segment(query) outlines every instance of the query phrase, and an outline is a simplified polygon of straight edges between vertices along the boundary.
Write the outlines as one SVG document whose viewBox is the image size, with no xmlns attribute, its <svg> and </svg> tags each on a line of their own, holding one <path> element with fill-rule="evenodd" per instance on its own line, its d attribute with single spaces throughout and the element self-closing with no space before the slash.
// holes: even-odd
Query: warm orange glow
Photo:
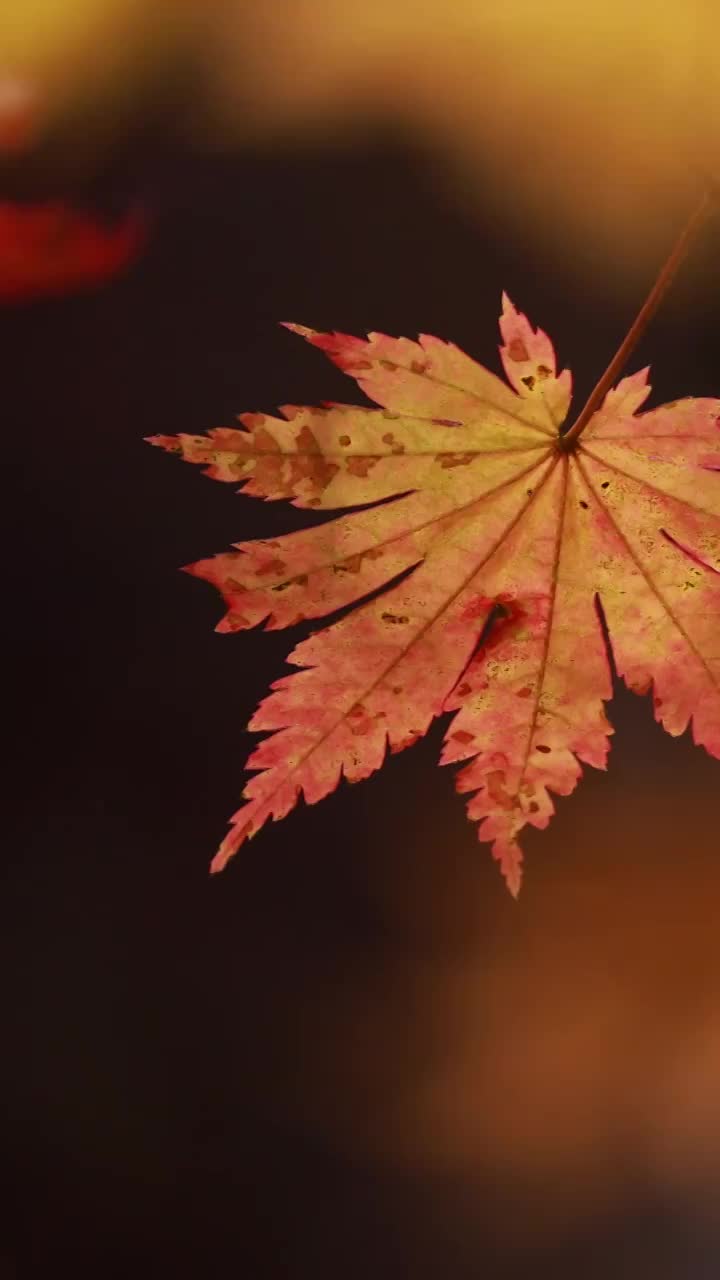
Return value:
<svg viewBox="0 0 720 1280">
<path fill-rule="evenodd" d="M 385 842 L 368 851 L 367 885 L 381 936 L 393 941 L 365 957 L 357 971 L 297 990 L 296 1006 L 304 1037 L 302 1080 L 294 1061 L 289 1106 L 301 1110 L 310 1131 L 396 1167 L 460 1176 L 484 1198 L 490 1185 L 515 1213 L 495 1225 L 515 1245 L 531 1247 L 630 1204 L 639 1184 L 660 1195 L 691 1196 L 720 1177 L 720 1016 L 717 1006 L 718 949 L 715 905 L 720 884 L 713 833 L 709 760 L 705 774 L 664 787 L 597 783 L 547 852 L 543 878 L 499 915 L 490 869 L 478 875 L 473 853 L 458 852 L 458 833 L 423 815 L 397 825 L 392 857 Z M 572 847 L 572 832 L 582 831 L 582 846 Z"/>
<path fill-rule="evenodd" d="M 50 111 L 69 101 L 88 105 L 88 128 L 93 124 L 90 105 L 99 95 L 111 116 L 113 97 L 131 97 L 134 78 L 182 52 L 196 80 L 187 89 L 195 121 L 209 142 L 304 138 L 317 133 L 351 138 L 364 123 L 387 120 L 436 150 L 448 177 L 448 195 L 470 209 L 482 202 L 514 220 L 516 232 L 537 223 L 566 259 L 581 255 L 619 266 L 613 287 L 637 289 L 637 275 L 645 278 L 697 194 L 699 168 L 715 165 L 720 137 L 720 98 L 715 67 L 720 11 L 710 0 L 696 0 L 666 8 L 648 0 L 590 0 L 582 6 L 568 0 L 509 0 L 498 6 L 472 0 L 368 0 L 353 6 L 342 0 L 273 0 L 273 4 L 232 0 L 165 0 L 150 7 L 141 0 L 29 0 L 21 5 L 5 5 L 0 20 L 0 47 L 9 70 L 35 79 Z"/>
</svg>

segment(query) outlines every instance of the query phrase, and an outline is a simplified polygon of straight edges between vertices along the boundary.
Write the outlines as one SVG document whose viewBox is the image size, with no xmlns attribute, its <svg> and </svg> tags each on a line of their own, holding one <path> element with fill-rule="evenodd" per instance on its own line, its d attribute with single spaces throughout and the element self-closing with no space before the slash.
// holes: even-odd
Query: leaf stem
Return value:
<svg viewBox="0 0 720 1280">
<path fill-rule="evenodd" d="M 705 190 L 705 194 L 678 237 L 670 254 L 659 272 L 650 292 L 626 336 L 590 395 L 572 427 L 559 437 L 559 447 L 566 452 L 571 451 L 592 416 L 599 406 L 649 324 L 698 232 L 710 214 L 716 211 L 718 197 L 714 184 Z"/>
</svg>

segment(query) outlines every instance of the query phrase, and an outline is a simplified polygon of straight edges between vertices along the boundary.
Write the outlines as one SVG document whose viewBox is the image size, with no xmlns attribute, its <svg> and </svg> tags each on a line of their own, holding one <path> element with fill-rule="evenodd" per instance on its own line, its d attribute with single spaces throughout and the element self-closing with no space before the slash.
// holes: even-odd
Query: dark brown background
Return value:
<svg viewBox="0 0 720 1280">
<path fill-rule="evenodd" d="M 717 798 L 720 764 L 655 726 L 649 701 L 617 690 L 610 773 L 589 775 L 546 832 L 528 836 L 526 888 L 514 904 L 452 790 L 452 770 L 434 769 L 443 726 L 372 779 L 263 832 L 220 878 L 209 879 L 206 864 L 238 799 L 250 739 L 242 729 L 298 634 L 214 635 L 221 608 L 210 587 L 175 570 L 236 540 L 298 528 L 307 513 L 241 498 L 143 443 L 143 436 L 230 424 L 234 412 L 359 395 L 337 370 L 275 324 L 284 319 L 352 332 L 439 333 L 495 369 L 501 289 L 551 334 L 584 399 L 632 318 L 633 305 L 587 255 L 566 260 L 532 229 L 507 231 L 494 189 L 492 214 L 438 185 L 430 156 L 382 129 L 359 144 L 206 152 L 175 141 L 166 120 L 149 117 L 65 186 L 53 156 L 5 174 L 7 194 L 70 193 L 109 214 L 139 194 L 155 217 L 150 249 L 126 277 L 95 293 L 0 312 L 6 493 L 13 499 L 4 560 L 11 781 L 2 928 L 6 957 L 7 1222 L 0 1241 L 8 1276 L 170 1274 L 325 1280 L 645 1276 L 705 1280 L 719 1271 L 720 1096 Z M 653 363 L 654 401 L 719 392 L 718 228 L 708 231 L 632 364 Z"/>
</svg>

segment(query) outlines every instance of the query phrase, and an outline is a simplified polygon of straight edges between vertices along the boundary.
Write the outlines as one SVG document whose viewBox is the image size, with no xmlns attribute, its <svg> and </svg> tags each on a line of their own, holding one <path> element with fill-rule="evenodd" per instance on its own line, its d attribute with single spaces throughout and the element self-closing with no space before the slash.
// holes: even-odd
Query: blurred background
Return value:
<svg viewBox="0 0 720 1280">
<path fill-rule="evenodd" d="M 511 0 L 496 6 L 477 0 L 371 0 L 352 6 L 337 0 L 155 0 L 25 0 L 0 14 L 0 123 L 5 110 L 6 136 L 16 136 L 25 104 L 23 138 L 56 145 L 66 169 L 77 175 L 97 169 L 99 154 L 162 103 L 174 134 L 206 151 L 286 144 L 323 146 L 330 140 L 349 148 L 374 131 L 398 136 L 432 155 L 433 183 L 459 208 L 491 211 L 513 235 L 540 234 L 565 252 L 570 235 L 573 258 L 623 266 L 620 279 L 643 274 L 697 185 L 699 171 L 716 171 L 720 123 L 715 52 L 720 22 L 714 0 L 690 0 L 681 6 L 659 7 L 651 0 L 623 1 Z"/>
<path fill-rule="evenodd" d="M 6 561 L 11 814 L 1 911 L 5 977 L 5 1186 L 0 1276 L 46 1277 L 70 1265 L 76 1274 L 349 1278 L 716 1277 L 720 1266 L 720 968 L 717 809 L 720 763 L 655 726 L 649 701 L 617 689 L 609 774 L 589 773 L 546 832 L 528 835 L 526 886 L 514 904 L 453 791 L 452 769 L 435 769 L 443 726 L 372 779 L 264 831 L 219 878 L 206 865 L 240 796 L 250 714 L 301 633 L 214 635 L 222 607 L 209 586 L 175 571 L 240 539 L 297 529 L 308 513 L 242 498 L 143 444 L 143 436 L 230 425 L 236 412 L 361 397 L 353 382 L 276 324 L 280 319 L 351 332 L 438 333 L 496 370 L 501 289 L 551 335 L 583 401 L 628 327 L 676 233 L 718 164 L 717 10 L 708 1 L 665 12 L 650 5 L 371 0 L 353 9 L 337 0 L 157 0 L 27 0 L 0 12 L 0 203 L 17 211 L 57 201 L 109 231 L 140 208 L 148 234 L 122 272 L 55 296 L 0 305 L 0 343 L 10 517 Z M 718 393 L 719 223 L 709 223 L 629 369 L 652 362 L 653 401 Z M 29 249 L 1 240 L 0 272 Z"/>
</svg>

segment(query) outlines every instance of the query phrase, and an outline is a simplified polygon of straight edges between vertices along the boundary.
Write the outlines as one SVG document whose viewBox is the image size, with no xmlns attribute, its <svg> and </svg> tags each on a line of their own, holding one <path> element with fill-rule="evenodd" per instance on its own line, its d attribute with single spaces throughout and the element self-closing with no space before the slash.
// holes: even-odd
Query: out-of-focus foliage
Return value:
<svg viewBox="0 0 720 1280">
<path fill-rule="evenodd" d="M 564 246 L 571 231 L 578 247 L 592 241 L 592 253 L 624 254 L 625 278 L 644 271 L 697 185 L 697 167 L 713 167 L 720 142 L 720 94 L 715 64 L 720 10 L 708 0 L 664 7 L 650 1 L 590 0 L 581 6 L 568 0 L 509 0 L 498 6 L 467 0 L 371 0 L 355 6 L 339 0 L 167 0 L 26 0 L 3 8 L 0 17 L 0 67 L 32 78 L 49 117 L 73 103 L 84 103 L 88 128 L 97 126 L 92 104 L 101 97 L 105 113 L 127 102 L 139 85 L 180 59 L 187 70 L 187 117 L 199 141 L 241 144 L 249 140 L 352 134 L 369 123 L 400 127 L 450 162 L 457 199 L 510 206 L 519 227 L 540 216 L 547 234 Z"/>
<path fill-rule="evenodd" d="M 38 204 L 18 204 L 0 201 L 0 303 L 18 302 L 54 294 L 71 292 L 93 286 L 115 275 L 136 257 L 145 241 L 147 225 L 145 215 L 138 210 L 131 211 L 116 226 L 105 226 L 92 216 L 60 201 Z"/>
</svg>

